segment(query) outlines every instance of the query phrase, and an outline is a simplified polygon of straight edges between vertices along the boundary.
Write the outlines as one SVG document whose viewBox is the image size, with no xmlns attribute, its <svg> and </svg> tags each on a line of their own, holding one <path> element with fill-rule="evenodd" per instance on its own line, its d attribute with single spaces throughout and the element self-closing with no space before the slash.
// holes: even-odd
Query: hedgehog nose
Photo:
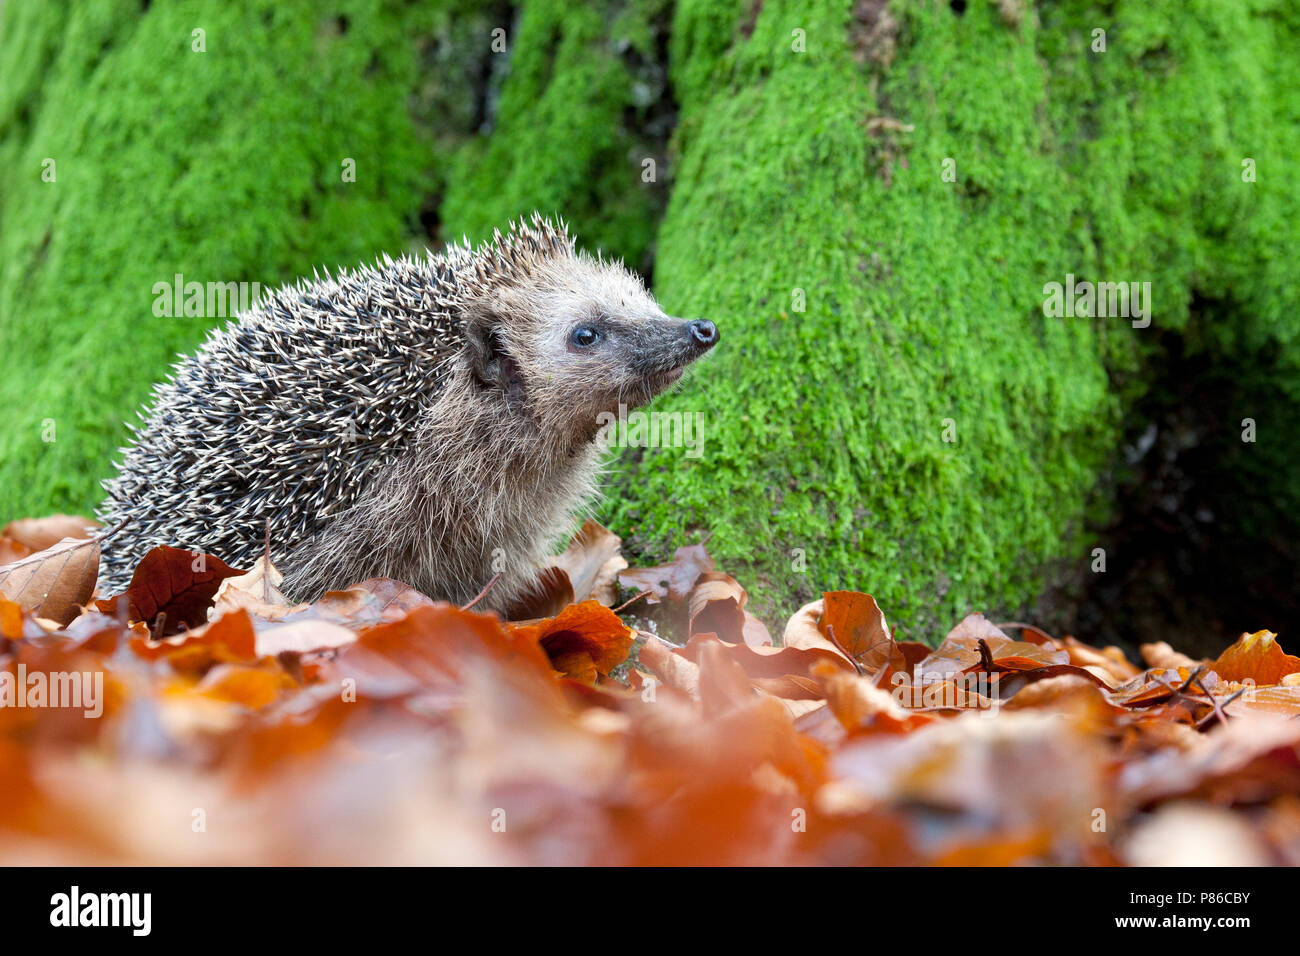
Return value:
<svg viewBox="0 0 1300 956">
<path fill-rule="evenodd" d="M 710 348 L 718 341 L 718 332 L 714 323 L 706 320 L 695 320 L 687 323 L 687 331 L 688 337 L 693 344 L 701 348 Z"/>
</svg>

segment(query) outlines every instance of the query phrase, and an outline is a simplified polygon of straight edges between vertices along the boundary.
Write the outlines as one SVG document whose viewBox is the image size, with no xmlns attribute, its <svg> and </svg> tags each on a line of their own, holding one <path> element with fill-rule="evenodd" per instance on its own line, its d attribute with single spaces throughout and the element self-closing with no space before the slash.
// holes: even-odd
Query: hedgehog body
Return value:
<svg viewBox="0 0 1300 956">
<path fill-rule="evenodd" d="M 139 557 L 159 543 L 211 553 L 236 566 L 249 566 L 261 552 L 266 521 L 287 594 L 300 601 L 377 575 L 403 580 L 432 597 L 463 603 L 499 574 L 484 604 L 502 610 L 534 581 L 536 566 L 595 493 L 601 458 L 597 437 L 600 413 L 647 402 L 718 338 L 712 323 L 667 318 L 636 276 L 620 265 L 578 252 L 564 227 L 535 216 L 475 250 L 467 242 L 421 258 L 402 258 L 286 286 L 210 337 L 156 389 L 97 514 L 106 526 L 129 520 L 105 548 L 101 592 L 121 591 Z"/>
</svg>

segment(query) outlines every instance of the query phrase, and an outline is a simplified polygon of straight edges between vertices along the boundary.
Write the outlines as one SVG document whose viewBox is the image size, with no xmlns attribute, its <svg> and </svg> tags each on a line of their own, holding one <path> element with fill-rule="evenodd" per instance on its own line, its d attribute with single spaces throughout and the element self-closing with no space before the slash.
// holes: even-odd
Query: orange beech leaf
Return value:
<svg viewBox="0 0 1300 956">
<path fill-rule="evenodd" d="M 128 601 L 131 620 L 144 620 L 152 626 L 160 613 L 166 614 L 163 635 L 176 634 L 182 627 L 196 628 L 207 620 L 207 612 L 223 580 L 246 573 L 228 566 L 217 557 L 165 546 L 151 549 L 137 566 L 124 597 Z M 100 609 L 112 614 L 121 595 L 108 602 L 100 602 Z"/>
<path fill-rule="evenodd" d="M 0 590 L 6 598 L 33 611 L 36 616 L 53 620 L 62 625 L 70 623 L 80 612 L 81 607 L 90 602 L 98 572 L 100 553 L 98 540 L 67 538 L 54 545 L 12 563 L 0 567 Z"/>
<path fill-rule="evenodd" d="M 255 651 L 258 657 L 276 656 L 282 654 L 298 654 L 339 647 L 351 643 L 357 639 L 357 632 L 332 621 L 319 619 L 315 620 L 298 620 L 256 627 Z"/>
<path fill-rule="evenodd" d="M 1278 714 L 1291 718 L 1300 717 L 1300 685 L 1285 686 L 1277 685 L 1259 687 L 1248 691 L 1226 705 L 1225 712 L 1230 716 L 1252 711 Z"/>
<path fill-rule="evenodd" d="M 705 638 L 699 646 L 700 700 L 704 716 L 708 719 L 717 717 L 748 704 L 754 698 L 754 690 L 744 669 L 735 661 L 728 656 L 721 643 L 715 638 Z"/>
<path fill-rule="evenodd" d="M 130 642 L 131 649 L 137 656 L 146 660 L 164 659 L 178 672 L 202 672 L 214 663 L 251 661 L 257 658 L 254 627 L 248 612 L 241 609 L 227 614 L 200 628 L 156 642 L 144 637 L 135 637 Z"/>
<path fill-rule="evenodd" d="M 876 686 L 874 681 L 826 664 L 819 664 L 816 670 L 825 688 L 825 694 L 830 710 L 843 727 L 851 733 L 877 732 L 904 733 L 937 719 L 929 714 L 915 712 L 905 707 L 887 690 Z"/>
<path fill-rule="evenodd" d="M 17 639 L 23 637 L 23 610 L 21 606 L 5 599 L 0 596 L 0 638 L 9 639 Z"/>
<path fill-rule="evenodd" d="M 1250 680 L 1259 686 L 1279 684 L 1286 675 L 1300 671 L 1300 658 L 1285 653 L 1277 642 L 1275 633 L 1265 630 L 1243 635 L 1236 642 L 1225 650 L 1212 667 L 1224 680 L 1240 682 Z"/>
<path fill-rule="evenodd" d="M 371 595 L 377 603 L 381 619 L 385 622 L 399 620 L 414 608 L 431 606 L 436 603 L 427 596 L 406 584 L 390 578 L 377 577 L 365 580 L 349 587 L 343 594 L 350 594 L 359 591 Z M 340 592 L 328 592 L 314 606 L 318 606 L 332 595 Z"/>
<path fill-rule="evenodd" d="M 1068 653 L 1052 644 L 1041 644 L 1014 641 L 980 614 L 974 613 L 967 616 L 949 633 L 939 647 L 913 668 L 916 677 L 927 681 L 977 669 L 983 664 L 979 641 L 984 641 L 994 661 L 1004 659 L 1013 661 L 1005 670 L 1024 670 L 1032 660 L 1040 667 L 1065 664 L 1070 660 Z"/>
<path fill-rule="evenodd" d="M 772 643 L 766 627 L 744 609 L 748 599 L 746 591 L 731 576 L 716 572 L 702 573 L 688 598 L 688 634 L 711 633 L 727 643 L 743 643 L 758 646 Z"/>
<path fill-rule="evenodd" d="M 634 641 L 632 631 L 610 610 L 594 599 L 565 608 L 556 618 L 533 624 L 509 626 L 513 634 L 536 643 L 545 650 L 556 670 L 570 677 L 590 684 L 595 683 L 597 675 L 606 676 L 626 659 Z"/>
<path fill-rule="evenodd" d="M 1189 752 L 1160 752 L 1150 760 L 1133 763 L 1120 780 L 1125 797 L 1141 803 L 1174 797 L 1197 796 L 1225 805 L 1240 799 L 1256 799 L 1265 792 L 1300 793 L 1300 721 L 1269 713 L 1242 712 L 1211 733 L 1201 735 L 1196 747 Z"/>
<path fill-rule="evenodd" d="M 893 640 L 891 631 L 883 613 L 872 596 L 858 592 L 846 591 L 832 591 L 823 593 L 823 610 L 818 627 L 825 636 L 870 672 L 877 673 L 889 665 L 898 670 L 906 667 L 905 659 Z"/>
<path fill-rule="evenodd" d="M 220 581 L 208 615 L 212 617 L 237 608 L 244 608 L 262 619 L 273 619 L 285 615 L 294 609 L 293 603 L 278 589 L 284 575 L 263 555 L 257 559 L 249 572 L 226 577 Z"/>
<path fill-rule="evenodd" d="M 1125 714 L 1125 710 L 1109 700 L 1104 691 L 1096 682 L 1081 675 L 1070 673 L 1045 678 L 1024 686 L 1004 705 L 1011 710 L 1052 707 L 1071 710 L 1092 719 L 1099 721 Z"/>
<path fill-rule="evenodd" d="M 353 679 L 358 694 L 385 699 L 424 691 L 458 694 L 469 670 L 480 660 L 512 664 L 521 673 L 532 677 L 543 676 L 552 684 L 553 666 L 532 632 L 507 632 L 497 616 L 464 611 L 445 603 L 417 608 L 400 620 L 364 629 L 355 642 L 339 648 L 331 660 L 321 664 L 321 679 L 332 682 Z"/>
<path fill-rule="evenodd" d="M 678 653 L 678 648 L 652 634 L 647 637 L 638 654 L 638 661 L 667 686 L 679 691 L 691 698 L 697 699 L 699 695 L 699 666 Z"/>
<path fill-rule="evenodd" d="M 647 635 L 646 640 L 637 654 L 638 661 L 665 685 L 698 700 L 699 696 L 699 664 L 689 660 L 677 653 L 681 649 L 654 635 Z"/>
<path fill-rule="evenodd" d="M 239 704 L 252 709 L 259 709 L 273 702 L 281 690 L 292 687 L 293 683 L 279 667 L 266 664 L 254 665 L 227 663 L 216 665 L 208 671 L 195 687 L 196 691 L 205 695 Z"/>
<path fill-rule="evenodd" d="M 1069 663 L 1082 667 L 1100 668 L 1113 678 L 1113 683 L 1118 684 L 1130 680 L 1139 673 L 1139 669 L 1127 660 L 1120 648 L 1110 647 L 1099 650 L 1078 640 L 1071 636 L 1066 636 L 1062 642 L 1069 656 Z"/>
</svg>

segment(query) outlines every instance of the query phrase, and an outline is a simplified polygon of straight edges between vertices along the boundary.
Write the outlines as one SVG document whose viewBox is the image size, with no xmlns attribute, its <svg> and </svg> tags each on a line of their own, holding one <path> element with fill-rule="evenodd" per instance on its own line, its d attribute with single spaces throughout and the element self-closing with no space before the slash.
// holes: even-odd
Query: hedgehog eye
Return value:
<svg viewBox="0 0 1300 956">
<path fill-rule="evenodd" d="M 582 326 L 575 329 L 572 333 L 571 340 L 574 345 L 579 348 L 588 348 L 596 344 L 602 338 L 598 330 L 588 326 Z"/>
</svg>

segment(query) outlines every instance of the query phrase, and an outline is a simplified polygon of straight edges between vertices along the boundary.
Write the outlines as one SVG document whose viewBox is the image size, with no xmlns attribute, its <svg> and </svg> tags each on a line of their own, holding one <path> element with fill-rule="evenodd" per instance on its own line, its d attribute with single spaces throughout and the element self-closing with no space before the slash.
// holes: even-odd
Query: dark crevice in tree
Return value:
<svg viewBox="0 0 1300 956">
<path fill-rule="evenodd" d="M 634 101 L 624 109 L 622 119 L 624 132 L 642 160 L 653 159 L 655 174 L 651 182 L 644 181 L 640 164 L 634 171 L 642 188 L 649 193 L 651 215 L 658 224 L 666 209 L 671 188 L 671 170 L 668 143 L 678 123 L 679 108 L 668 74 L 668 48 L 671 26 L 671 8 L 664 4 L 650 23 L 654 50 L 648 55 L 627 41 L 619 41 L 616 50 L 633 83 Z M 629 267 L 636 269 L 650 286 L 653 282 L 655 245 L 652 241 L 639 262 L 628 262 Z"/>
<path fill-rule="evenodd" d="M 1276 348 L 1224 350 L 1207 344 L 1214 325 L 1227 322 L 1228 303 L 1201 300 L 1193 302 L 1191 323 L 1185 333 L 1163 333 L 1150 359 L 1151 388 L 1131 407 L 1122 454 L 1101 492 L 1113 502 L 1112 519 L 1091 533 L 1087 547 L 1105 550 L 1105 573 L 1092 572 L 1093 554 L 1085 555 L 1075 575 L 1076 603 L 1062 624 L 1095 644 L 1115 643 L 1133 652 L 1140 643 L 1167 641 L 1189 653 L 1213 656 L 1242 632 L 1266 629 L 1300 638 L 1300 589 L 1296 588 L 1300 553 L 1300 498 L 1294 491 L 1295 450 L 1300 447 L 1300 395 L 1287 390 L 1296 370 L 1283 368 Z"/>
</svg>

